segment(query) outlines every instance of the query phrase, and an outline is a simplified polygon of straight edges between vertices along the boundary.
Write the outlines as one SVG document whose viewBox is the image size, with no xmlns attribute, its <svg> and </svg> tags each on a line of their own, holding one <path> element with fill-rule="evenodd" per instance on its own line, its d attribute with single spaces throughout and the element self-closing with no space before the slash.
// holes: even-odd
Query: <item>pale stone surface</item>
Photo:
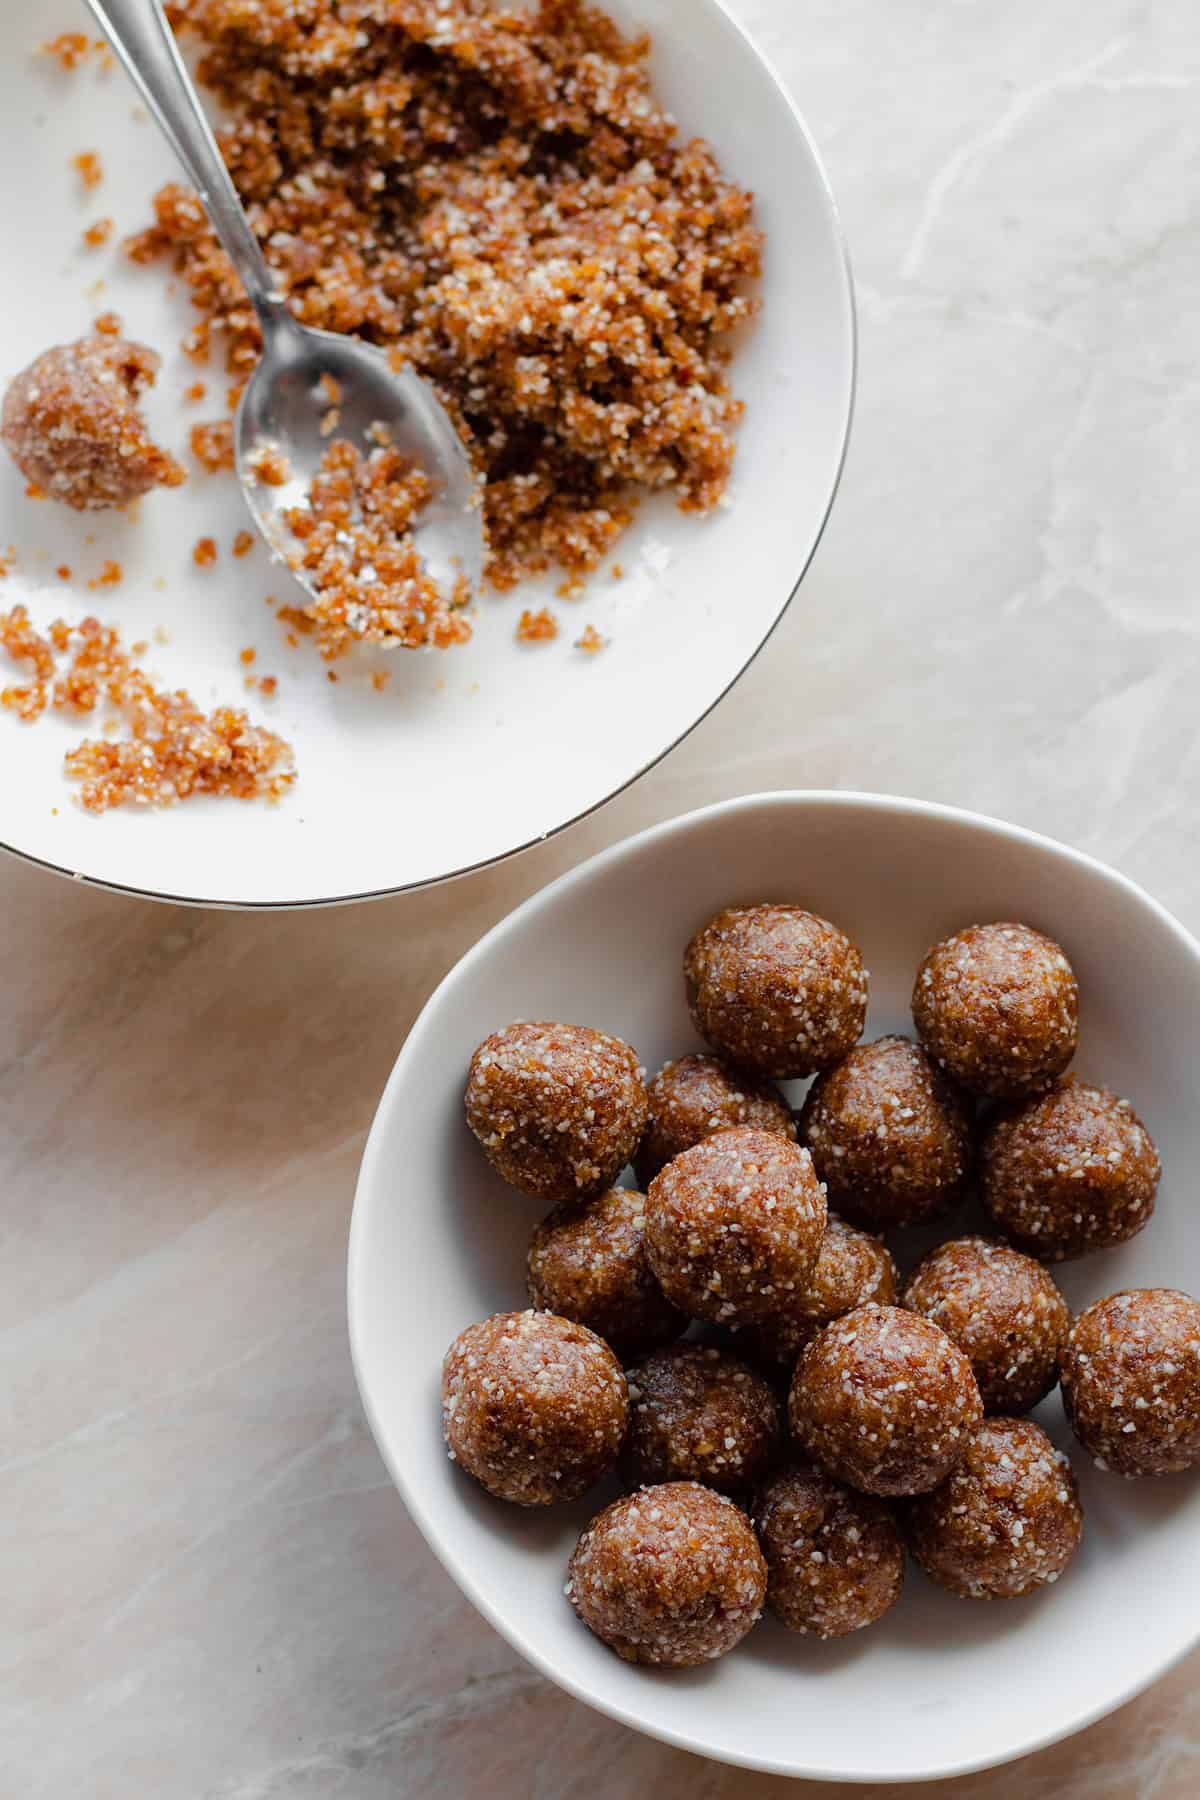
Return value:
<svg viewBox="0 0 1200 1800">
<path fill-rule="evenodd" d="M 1062 0 L 1022 8 L 937 0 L 738 0 L 738 9 L 789 79 L 825 152 L 855 256 L 862 324 L 861 401 L 844 491 L 808 583 L 768 651 L 709 722 L 639 787 L 555 844 L 442 893 L 304 917 L 206 915 L 119 900 L 4 863 L 0 1123 L 4 1200 L 0 1265 L 0 1791 L 30 1800 L 508 1797 L 716 1800 L 804 1791 L 700 1762 L 627 1733 L 547 1687 L 476 1617 L 426 1551 L 386 1479 L 357 1405 L 344 1334 L 343 1253 L 356 1165 L 375 1099 L 414 1011 L 454 958 L 498 916 L 561 869 L 641 825 L 727 794 L 788 785 L 881 788 L 966 804 L 1053 832 L 1117 863 L 1200 928 L 1196 695 L 1200 678 L 1195 447 L 1200 431 L 1200 238 L 1195 204 L 1200 138 L 1200 34 L 1191 0 Z M 1021 1765 L 936 1790 L 972 1800 L 1186 1800 L 1200 1789 L 1198 1658 L 1106 1723 Z"/>
</svg>

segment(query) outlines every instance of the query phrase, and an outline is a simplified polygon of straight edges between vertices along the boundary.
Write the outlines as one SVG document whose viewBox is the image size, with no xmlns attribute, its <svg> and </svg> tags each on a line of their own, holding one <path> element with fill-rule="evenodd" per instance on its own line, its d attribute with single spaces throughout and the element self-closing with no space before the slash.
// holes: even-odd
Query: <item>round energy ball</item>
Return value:
<svg viewBox="0 0 1200 1800">
<path fill-rule="evenodd" d="M 837 927 L 796 905 L 729 907 L 712 918 L 688 943 L 684 961 L 688 1005 L 699 1033 L 717 1052 L 762 1078 L 783 1079 L 805 1076 L 837 1060 L 856 1043 L 865 1022 L 868 977 L 857 947 Z"/>
<path fill-rule="evenodd" d="M 586 1202 L 556 1207 L 534 1230 L 527 1257 L 528 1292 L 532 1305 L 586 1325 L 623 1357 L 638 1355 L 681 1337 L 689 1321 L 665 1298 L 646 1257 L 644 1239 L 646 1196 L 632 1189 L 612 1188 Z"/>
<path fill-rule="evenodd" d="M 1014 1416 L 1030 1411 L 1058 1382 L 1058 1357 L 1071 1322 L 1070 1308 L 1054 1281 L 1042 1264 L 1004 1245 L 974 1235 L 946 1242 L 928 1253 L 911 1273 L 903 1290 L 902 1305 L 936 1323 L 970 1359 L 986 1412 Z"/>
<path fill-rule="evenodd" d="M 719 1658 L 740 1642 L 760 1616 L 766 1591 L 767 1569 L 748 1517 L 729 1499 L 695 1483 L 682 1482 L 642 1489 L 609 1505 L 585 1529 L 570 1560 L 566 1595 L 581 1621 L 626 1662 L 686 1668 Z"/>
<path fill-rule="evenodd" d="M 451 1458 L 493 1495 L 523 1506 L 538 1506 L 578 1497 L 615 1463 L 629 1421 L 625 1374 L 608 1346 L 584 1326 L 551 1314 L 532 1311 L 494 1315 L 465 1329 L 453 1342 L 442 1364 L 443 1429 Z"/>
<path fill-rule="evenodd" d="M 793 1376 L 789 1398 L 789 1419 L 793 1435 L 807 1455 L 837 1478 L 865 1492 L 888 1496 L 916 1494 L 935 1487 L 957 1462 L 984 1411 L 969 1360 L 938 1327 L 918 1315 L 895 1307 L 872 1305 L 860 1307 L 824 1329 L 803 1354 Z"/>
<path fill-rule="evenodd" d="M 519 1022 L 491 1035 L 476 1050 L 471 1060 L 465 1097 L 466 1119 L 489 1160 L 504 1180 L 525 1193 L 548 1202 L 580 1200 L 609 1187 L 634 1154 L 646 1122 L 646 1091 L 636 1054 L 626 1043 L 592 1028 L 546 1022 Z"/>
<path fill-rule="evenodd" d="M 790 1110 L 776 1089 L 741 1073 L 716 1057 L 692 1054 L 667 1062 L 648 1085 L 649 1122 L 635 1161 L 638 1177 L 645 1185 L 673 1158 L 718 1130 L 745 1124 L 795 1139 L 797 1130 Z"/>
<path fill-rule="evenodd" d="M 892 1512 L 883 1500 L 850 1489 L 818 1470 L 799 1469 L 779 1474 L 762 1490 L 755 1508 L 755 1523 L 768 1571 L 767 1606 L 788 1629 L 826 1639 L 842 1637 L 878 1621 L 899 1599 L 904 1577 L 905 1546 Z"/>
<path fill-rule="evenodd" d="M 176 460 L 153 443 L 139 409 L 139 395 L 154 382 L 161 359 L 147 346 L 99 334 L 48 349 L 12 380 L 4 396 L 0 437 L 23 476 L 51 497 L 82 511 L 123 507 L 157 485 L 176 486 L 185 480 L 185 471 Z"/>
<path fill-rule="evenodd" d="M 751 1323 L 770 1316 L 802 1289 L 815 1263 L 826 1221 L 825 1198 L 808 1153 L 781 1136 L 750 1127 L 737 1127 L 715 1134 L 681 1154 L 650 1183 L 647 1199 L 646 1247 L 651 1266 L 667 1298 L 691 1316 L 729 1324 Z"/>
<path fill-rule="evenodd" d="M 737 1344 L 751 1360 L 774 1370 L 791 1369 L 802 1351 L 827 1324 L 869 1301 L 890 1306 L 897 1294 L 897 1270 L 891 1255 L 880 1240 L 850 1226 L 831 1211 L 814 1266 L 803 1289 L 792 1295 L 785 1309 L 738 1333 Z"/>
<path fill-rule="evenodd" d="M 1019 922 L 971 926 L 931 947 L 918 970 L 911 1006 L 919 1038 L 930 1056 L 970 1092 L 993 1098 L 1017 1098 L 1045 1089 L 1067 1068 L 1075 1052 L 1078 1034 L 1078 991 L 1072 968 L 1058 943 Z"/>
<path fill-rule="evenodd" d="M 622 1457 L 622 1469 L 631 1485 L 696 1480 L 718 1491 L 735 1494 L 761 1482 L 774 1461 L 780 1442 L 779 1406 L 768 1384 L 740 1360 L 715 1348 L 696 1344 L 678 1344 L 653 1354 L 627 1373 L 630 1404 L 630 1426 Z"/>
<path fill-rule="evenodd" d="M 879 1231 L 913 1224 L 945 1213 L 960 1199 L 971 1164 L 971 1117 L 967 1101 L 917 1044 L 891 1035 L 855 1049 L 815 1079 L 799 1118 L 800 1138 L 811 1151 L 819 1177 L 826 1185 L 830 1205 L 855 1224 Z"/>
<path fill-rule="evenodd" d="M 1153 1141 L 1128 1103 L 1110 1092 L 1071 1079 L 999 1115 L 984 1132 L 980 1147 L 980 1185 L 983 1202 L 998 1231 L 1015 1245 L 1044 1261 L 1065 1260 L 1127 1241 L 1143 1228 L 1153 1213 L 1161 1166 Z"/>
<path fill-rule="evenodd" d="M 1084 1523 L 1075 1481 L 1066 1457 L 1056 1449 L 1044 1431 L 1029 1419 L 991 1418 L 975 1431 L 959 1464 L 937 1488 L 910 1501 L 907 1510 L 908 1539 L 914 1557 L 931 1579 L 958 1596 L 976 1599 L 1017 1598 L 1056 1581 L 1079 1548 Z"/>
<path fill-rule="evenodd" d="M 1175 1289 L 1156 1288 L 1124 1290 L 1089 1306 L 1074 1322 L 1059 1362 L 1064 1409 L 1078 1439 L 1097 1465 L 1129 1477 L 1162 1475 L 1186 1470 L 1200 1464 L 1200 1302 Z"/>
</svg>

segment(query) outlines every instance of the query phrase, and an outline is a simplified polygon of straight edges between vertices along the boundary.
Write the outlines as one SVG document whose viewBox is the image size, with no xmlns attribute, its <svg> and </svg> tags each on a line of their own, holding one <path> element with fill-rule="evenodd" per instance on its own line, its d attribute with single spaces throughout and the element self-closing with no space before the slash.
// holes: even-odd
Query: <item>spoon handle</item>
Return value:
<svg viewBox="0 0 1200 1800">
<path fill-rule="evenodd" d="M 283 297 L 248 221 L 159 0 L 87 0 L 92 12 L 168 139 L 195 189 L 263 324 L 277 323 L 284 308 Z"/>
</svg>

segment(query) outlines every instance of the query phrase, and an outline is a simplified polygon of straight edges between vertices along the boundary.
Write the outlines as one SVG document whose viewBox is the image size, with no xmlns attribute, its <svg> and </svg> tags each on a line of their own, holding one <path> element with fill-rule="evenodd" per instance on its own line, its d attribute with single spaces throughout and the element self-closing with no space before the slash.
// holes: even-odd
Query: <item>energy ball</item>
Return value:
<svg viewBox="0 0 1200 1800">
<path fill-rule="evenodd" d="M 1175 1289 L 1128 1289 L 1094 1303 L 1075 1319 L 1059 1363 L 1064 1409 L 1078 1439 L 1097 1465 L 1129 1477 L 1162 1475 L 1186 1470 L 1200 1463 L 1200 1302 Z"/>
<path fill-rule="evenodd" d="M 746 1124 L 795 1140 L 797 1130 L 790 1110 L 775 1088 L 742 1074 L 716 1057 L 692 1054 L 667 1062 L 648 1085 L 649 1122 L 635 1161 L 639 1180 L 646 1184 L 673 1158 L 718 1130 Z"/>
<path fill-rule="evenodd" d="M 693 1480 L 722 1492 L 737 1493 L 762 1481 L 773 1463 L 780 1441 L 779 1407 L 767 1382 L 734 1356 L 701 1344 L 679 1344 L 650 1356 L 627 1373 L 631 1422 L 622 1458 L 623 1473 L 632 1485 Z"/>
<path fill-rule="evenodd" d="M 899 1599 L 904 1575 L 906 1547 L 890 1508 L 877 1497 L 853 1491 L 820 1471 L 800 1469 L 780 1474 L 761 1491 L 755 1510 L 755 1524 L 768 1569 L 767 1606 L 789 1630 L 828 1639 L 843 1637 L 880 1619 Z"/>
<path fill-rule="evenodd" d="M 842 1057 L 862 1035 L 867 1003 L 867 975 L 859 951 L 846 935 L 825 920 L 794 905 L 761 905 L 724 909 L 696 933 L 686 948 L 684 964 L 688 1005 L 699 1033 L 713 1048 L 739 1066 L 769 1080 L 807 1076 Z"/>
<path fill-rule="evenodd" d="M 1155 1145 L 1127 1101 L 1110 1092 L 1071 1079 L 999 1115 L 985 1131 L 980 1148 L 980 1187 L 983 1201 L 998 1231 L 1015 1245 L 1044 1261 L 1064 1260 L 1122 1243 L 1140 1231 L 1152 1215 L 1161 1169 Z"/>
<path fill-rule="evenodd" d="M 742 1640 L 760 1616 L 767 1586 L 767 1569 L 749 1519 L 731 1500 L 693 1482 L 680 1482 L 645 1488 L 606 1507 L 585 1529 L 570 1560 L 566 1595 L 581 1621 L 626 1662 L 685 1668 L 718 1659 Z"/>
<path fill-rule="evenodd" d="M 897 1294 L 897 1270 L 890 1253 L 878 1239 L 849 1226 L 834 1213 L 829 1213 L 816 1261 L 805 1287 L 792 1295 L 786 1308 L 738 1334 L 737 1344 L 752 1361 L 773 1369 L 791 1369 L 802 1351 L 827 1324 L 870 1301 L 890 1306 Z"/>
<path fill-rule="evenodd" d="M 669 1300 L 691 1316 L 728 1324 L 755 1323 L 781 1309 L 804 1287 L 817 1256 L 826 1221 L 826 1202 L 809 1154 L 785 1138 L 753 1127 L 737 1127 L 715 1134 L 676 1157 L 650 1184 L 647 1198 L 646 1247 L 651 1266 Z"/>
<path fill-rule="evenodd" d="M 629 1409 L 625 1376 L 610 1348 L 584 1326 L 552 1314 L 530 1311 L 494 1315 L 465 1329 L 452 1343 L 442 1365 L 443 1427 L 451 1458 L 493 1495 L 522 1506 L 541 1506 L 578 1497 L 615 1464 L 628 1424 Z"/>
<path fill-rule="evenodd" d="M 917 1044 L 891 1035 L 855 1049 L 814 1081 L 800 1116 L 800 1138 L 812 1152 L 815 1167 L 828 1192 L 829 1204 L 853 1223 L 875 1230 L 892 1229 L 932 1218 L 949 1210 L 960 1199 L 971 1164 L 971 1119 L 967 1101 Z"/>
<path fill-rule="evenodd" d="M 110 336 L 95 335 L 49 349 L 12 380 L 5 394 L 0 422 L 0 437 L 20 472 L 48 496 L 81 511 L 123 507 L 158 485 L 176 487 L 186 479 L 182 465 L 152 442 L 138 404 L 141 393 L 154 383 L 161 359 L 149 347 Z"/>
<path fill-rule="evenodd" d="M 908 1495 L 927 1491 L 942 1481 L 959 1459 L 984 1411 L 969 1360 L 939 1328 L 920 1316 L 894 1307 L 871 1304 L 854 1310 L 822 1331 L 802 1355 L 794 1374 L 789 1397 L 789 1417 L 793 1435 L 806 1453 L 835 1477 L 863 1491 L 884 1496 Z"/>
<path fill-rule="evenodd" d="M 582 1323 L 603 1338 L 621 1357 L 635 1356 L 675 1340 L 687 1329 L 688 1319 L 666 1299 L 650 1267 L 644 1245 L 646 1196 L 634 1190 L 614 1188 L 579 1205 L 560 1205 L 534 1229 L 527 1260 L 529 1298 L 534 1306 Z"/>
<path fill-rule="evenodd" d="M 933 946 L 921 964 L 913 991 L 912 1012 L 919 1038 L 931 1057 L 971 1093 L 1001 1099 L 1019 1098 L 1045 1089 L 1065 1071 L 1075 1052 L 1078 1034 L 1078 989 L 1070 963 L 1058 943 L 1019 922 L 970 926 Z"/>
<path fill-rule="evenodd" d="M 1035 1423 L 1028 1419 L 995 1418 L 985 1421 L 972 1436 L 961 1462 L 936 1489 L 911 1501 L 906 1511 L 909 1545 L 917 1562 L 934 1582 L 962 1598 L 987 1599 L 1021 1597 L 1057 1580 L 1080 1546 L 1083 1518 L 1074 1477 L 1066 1458 Z"/>
<path fill-rule="evenodd" d="M 515 1023 L 485 1039 L 471 1059 L 465 1098 L 466 1121 L 495 1169 L 510 1185 L 531 1196 L 553 1203 L 581 1200 L 608 1188 L 632 1157 L 646 1124 L 647 1106 L 643 1074 L 634 1051 L 622 1041 L 587 1027 L 544 1022 Z"/>
<path fill-rule="evenodd" d="M 1004 1245 L 976 1236 L 948 1241 L 929 1253 L 911 1273 L 903 1291 L 902 1305 L 937 1324 L 970 1359 L 986 1413 L 1016 1415 L 1030 1411 L 1057 1383 L 1059 1354 L 1071 1323 L 1070 1309 L 1053 1279 L 1040 1263 Z"/>
</svg>

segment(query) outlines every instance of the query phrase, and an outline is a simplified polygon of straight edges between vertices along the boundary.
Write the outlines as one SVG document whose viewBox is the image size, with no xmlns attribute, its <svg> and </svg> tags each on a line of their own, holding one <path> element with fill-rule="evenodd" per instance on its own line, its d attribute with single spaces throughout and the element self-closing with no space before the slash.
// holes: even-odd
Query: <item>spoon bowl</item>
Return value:
<svg viewBox="0 0 1200 1800">
<path fill-rule="evenodd" d="M 483 541 L 478 487 L 465 447 L 431 385 L 410 367 L 394 368 L 386 353 L 356 338 L 303 327 L 281 305 L 265 330 L 263 351 L 239 402 L 234 431 L 237 471 L 253 518 L 276 556 L 285 560 L 293 547 L 285 514 L 303 503 L 331 439 L 347 440 L 366 455 L 382 436 L 421 466 L 434 485 L 433 496 L 414 521 L 413 533 L 428 570 L 443 592 L 449 592 L 461 574 L 476 592 L 483 575 Z M 279 453 L 287 466 L 286 480 L 274 485 L 257 478 L 254 462 L 264 449 Z"/>
</svg>

